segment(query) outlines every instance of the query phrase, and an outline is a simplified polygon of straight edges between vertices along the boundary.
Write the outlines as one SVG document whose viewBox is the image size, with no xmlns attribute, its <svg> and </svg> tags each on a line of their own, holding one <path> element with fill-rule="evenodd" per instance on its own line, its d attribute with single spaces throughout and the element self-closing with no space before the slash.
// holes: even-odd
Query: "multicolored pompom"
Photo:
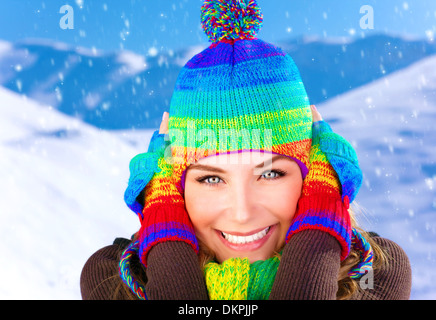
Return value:
<svg viewBox="0 0 436 320">
<path fill-rule="evenodd" d="M 261 28 L 263 17 L 260 9 L 255 0 L 206 0 L 201 8 L 201 21 L 202 27 L 209 39 L 214 43 L 223 40 L 253 39 Z"/>
</svg>

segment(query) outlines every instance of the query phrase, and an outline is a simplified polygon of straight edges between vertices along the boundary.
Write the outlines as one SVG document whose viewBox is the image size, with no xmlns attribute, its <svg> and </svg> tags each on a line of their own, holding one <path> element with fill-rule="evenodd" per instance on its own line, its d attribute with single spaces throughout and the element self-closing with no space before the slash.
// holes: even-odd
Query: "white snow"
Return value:
<svg viewBox="0 0 436 320">
<path fill-rule="evenodd" d="M 81 299 L 79 283 L 81 270 L 88 257 L 101 247 L 111 244 L 115 237 L 129 237 L 140 227 L 137 218 L 123 202 L 123 195 L 128 179 L 128 167 L 131 157 L 146 150 L 152 131 L 102 131 L 0 87 L 0 225 L 2 261 L 0 268 L 3 278 L 0 288 L 0 299 Z M 436 174 L 432 175 L 431 170 L 435 170 L 436 114 L 436 57 L 431 57 L 387 77 L 338 97 L 317 107 L 335 131 L 347 138 L 356 148 L 364 174 L 364 183 L 356 201 L 366 210 L 367 215 L 358 217 L 365 227 L 400 244 L 409 256 L 413 269 L 413 284 L 412 299 L 436 299 L 436 291 L 434 267 L 436 252 L 436 196 L 435 192 Z"/>
<path fill-rule="evenodd" d="M 3 275 L 0 299 L 80 299 L 79 279 L 81 270 L 87 258 L 98 249 L 111 243 L 117 236 L 128 237 L 140 227 L 137 218 L 123 202 L 123 193 L 128 180 L 128 165 L 131 158 L 144 150 L 144 144 L 139 148 L 116 135 L 96 129 L 77 120 L 63 115 L 54 110 L 31 101 L 0 87 L 0 181 L 2 181 L 0 195 L 0 225 L 2 261 L 0 269 Z M 152 132 L 143 132 L 144 141 L 149 141 Z"/>
</svg>

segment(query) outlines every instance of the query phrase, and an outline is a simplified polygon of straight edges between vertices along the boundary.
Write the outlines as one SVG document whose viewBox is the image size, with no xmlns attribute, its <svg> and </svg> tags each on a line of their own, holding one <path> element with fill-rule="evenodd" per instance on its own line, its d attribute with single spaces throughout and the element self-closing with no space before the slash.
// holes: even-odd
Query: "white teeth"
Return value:
<svg viewBox="0 0 436 320">
<path fill-rule="evenodd" d="M 252 242 L 263 238 L 268 232 L 270 228 L 271 227 L 268 227 L 263 230 L 255 234 L 248 236 L 237 236 L 222 232 L 222 234 L 227 241 L 234 244 L 243 244 Z"/>
</svg>

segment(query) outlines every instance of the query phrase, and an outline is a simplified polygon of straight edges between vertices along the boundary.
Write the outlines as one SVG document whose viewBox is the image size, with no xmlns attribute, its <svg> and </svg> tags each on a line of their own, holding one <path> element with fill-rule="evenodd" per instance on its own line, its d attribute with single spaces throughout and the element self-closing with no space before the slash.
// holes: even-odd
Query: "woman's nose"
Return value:
<svg viewBox="0 0 436 320">
<path fill-rule="evenodd" d="M 232 200 L 231 202 L 232 206 L 230 210 L 233 220 L 241 224 L 245 223 L 249 221 L 253 214 L 253 206 L 254 208 L 253 198 L 248 189 L 249 188 L 239 186 L 230 191 Z"/>
</svg>

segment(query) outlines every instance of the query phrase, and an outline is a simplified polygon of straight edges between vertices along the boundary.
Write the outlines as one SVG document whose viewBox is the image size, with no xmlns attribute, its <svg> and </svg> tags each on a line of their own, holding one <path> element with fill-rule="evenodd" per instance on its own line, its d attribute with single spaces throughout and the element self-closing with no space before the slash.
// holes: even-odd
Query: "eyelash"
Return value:
<svg viewBox="0 0 436 320">
<path fill-rule="evenodd" d="M 206 184 L 212 187 L 213 187 L 219 184 L 217 183 L 210 183 L 204 181 L 210 178 L 218 178 L 221 180 L 223 180 L 219 177 L 214 175 L 206 175 L 197 178 L 196 181 L 200 182 L 198 183 Z M 278 174 L 276 177 L 272 178 L 267 178 L 269 181 L 278 179 L 286 175 L 286 172 L 278 169 L 273 169 L 275 170 L 271 170 L 263 174 L 262 176 L 266 174 L 274 172 Z"/>
</svg>

